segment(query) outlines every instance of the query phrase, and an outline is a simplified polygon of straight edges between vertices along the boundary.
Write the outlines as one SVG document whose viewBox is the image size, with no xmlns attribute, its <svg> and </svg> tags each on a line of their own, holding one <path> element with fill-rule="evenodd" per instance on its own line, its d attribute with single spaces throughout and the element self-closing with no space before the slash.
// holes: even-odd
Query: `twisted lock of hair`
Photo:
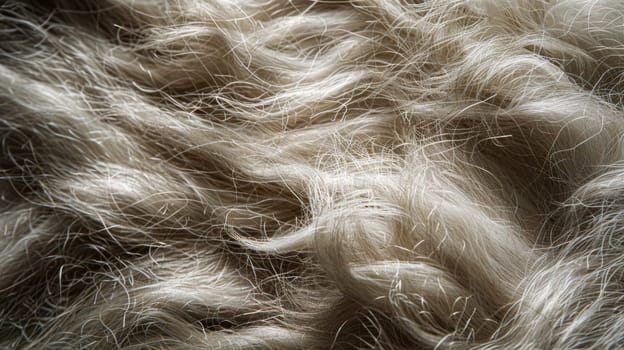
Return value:
<svg viewBox="0 0 624 350">
<path fill-rule="evenodd" d="M 612 349 L 624 346 L 623 272 L 624 124 L 624 5 L 614 0 L 327 1 L 73 0 L 30 2 L 6 0 L 0 6 L 0 348 L 15 349 L 543 349 Z"/>
</svg>

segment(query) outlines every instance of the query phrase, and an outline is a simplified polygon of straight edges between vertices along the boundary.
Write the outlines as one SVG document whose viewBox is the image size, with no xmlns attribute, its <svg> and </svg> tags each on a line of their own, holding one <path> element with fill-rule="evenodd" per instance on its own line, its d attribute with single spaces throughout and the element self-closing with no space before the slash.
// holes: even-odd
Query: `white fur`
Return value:
<svg viewBox="0 0 624 350">
<path fill-rule="evenodd" d="M 432 1 L 366 0 L 343 1 L 110 0 L 27 2 L 8 0 L 0 7 L 0 348 L 33 349 L 324 349 L 360 348 L 393 349 L 610 349 L 624 347 L 623 271 L 624 261 L 624 147 L 623 143 L 624 7 L 619 1 L 473 0 Z"/>
</svg>

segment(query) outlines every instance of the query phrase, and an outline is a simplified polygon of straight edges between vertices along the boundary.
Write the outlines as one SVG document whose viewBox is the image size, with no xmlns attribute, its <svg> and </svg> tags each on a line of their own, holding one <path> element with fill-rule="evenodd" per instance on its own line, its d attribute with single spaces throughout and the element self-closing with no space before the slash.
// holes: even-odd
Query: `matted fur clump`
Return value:
<svg viewBox="0 0 624 350">
<path fill-rule="evenodd" d="M 0 349 L 613 349 L 624 347 L 624 4 L 619 0 L 329 1 L 287 0 L 80 0 L 32 1 L 6 0 L 0 6 L 0 211 Z"/>
</svg>

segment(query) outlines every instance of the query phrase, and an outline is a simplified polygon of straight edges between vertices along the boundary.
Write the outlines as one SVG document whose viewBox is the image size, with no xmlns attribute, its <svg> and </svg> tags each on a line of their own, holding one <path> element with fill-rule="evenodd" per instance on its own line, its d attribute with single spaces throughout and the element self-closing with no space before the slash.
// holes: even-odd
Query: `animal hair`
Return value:
<svg viewBox="0 0 624 350">
<path fill-rule="evenodd" d="M 624 349 L 624 3 L 617 0 L 353 0 L 349 1 L 291 0 L 4 0 L 0 4 L 0 349 Z"/>
</svg>

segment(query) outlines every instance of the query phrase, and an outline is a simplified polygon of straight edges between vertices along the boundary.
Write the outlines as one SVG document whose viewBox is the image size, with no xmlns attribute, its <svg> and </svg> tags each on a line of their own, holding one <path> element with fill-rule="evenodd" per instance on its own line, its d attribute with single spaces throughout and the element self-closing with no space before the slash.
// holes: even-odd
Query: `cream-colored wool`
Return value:
<svg viewBox="0 0 624 350">
<path fill-rule="evenodd" d="M 425 1 L 371 0 L 335 1 L 283 0 L 7 0 L 0 4 L 0 349 L 616 349 L 624 346 L 624 3 L 617 0 L 447 0 Z"/>
</svg>

